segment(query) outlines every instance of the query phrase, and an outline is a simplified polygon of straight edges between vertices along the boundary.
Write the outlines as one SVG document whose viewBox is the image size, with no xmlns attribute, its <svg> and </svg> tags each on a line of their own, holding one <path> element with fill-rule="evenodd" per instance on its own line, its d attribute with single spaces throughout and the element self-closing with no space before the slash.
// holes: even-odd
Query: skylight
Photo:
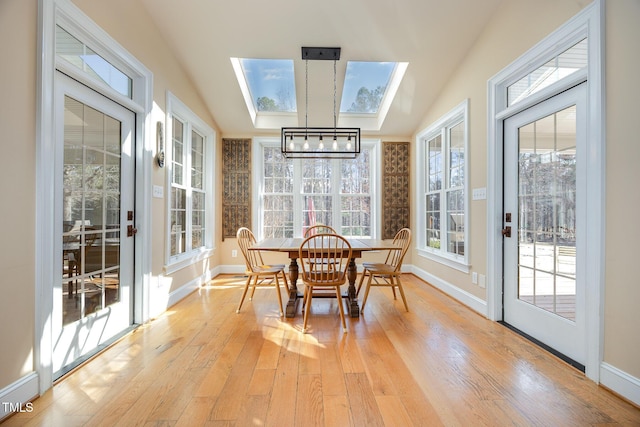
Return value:
<svg viewBox="0 0 640 427">
<path fill-rule="evenodd" d="M 250 93 L 254 108 L 258 112 L 296 112 L 296 95 L 294 81 L 294 71 L 293 60 L 259 59 L 240 59 L 240 64 Z"/>
<path fill-rule="evenodd" d="M 396 66 L 396 62 L 378 62 L 348 61 L 346 71 L 345 81 L 343 89 L 340 109 L 340 113 L 369 114 L 377 114 L 390 83 L 391 77 Z"/>
<path fill-rule="evenodd" d="M 294 61 L 290 59 L 254 59 L 231 57 L 231 61 L 251 119 L 256 129 L 274 129 L 284 127 L 299 126 L 294 71 Z M 337 126 L 360 128 L 364 130 L 380 130 L 401 81 L 408 66 L 407 62 L 383 62 L 349 61 L 347 63 Z"/>
</svg>

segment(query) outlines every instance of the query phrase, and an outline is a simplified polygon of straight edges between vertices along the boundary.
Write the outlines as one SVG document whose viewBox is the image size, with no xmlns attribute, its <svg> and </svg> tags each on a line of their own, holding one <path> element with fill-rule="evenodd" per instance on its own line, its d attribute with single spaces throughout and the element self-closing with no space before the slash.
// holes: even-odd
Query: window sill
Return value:
<svg viewBox="0 0 640 427">
<path fill-rule="evenodd" d="M 215 251 L 215 248 L 210 248 L 208 249 L 204 249 L 199 251 L 195 251 L 188 254 L 183 254 L 179 257 L 174 258 L 170 259 L 169 263 L 164 266 L 164 274 L 171 274 L 185 268 L 212 256 Z"/>
<path fill-rule="evenodd" d="M 418 255 L 462 272 L 468 274 L 470 271 L 470 266 L 466 260 L 461 258 L 455 258 L 451 256 L 445 256 L 426 249 L 417 249 Z"/>
</svg>

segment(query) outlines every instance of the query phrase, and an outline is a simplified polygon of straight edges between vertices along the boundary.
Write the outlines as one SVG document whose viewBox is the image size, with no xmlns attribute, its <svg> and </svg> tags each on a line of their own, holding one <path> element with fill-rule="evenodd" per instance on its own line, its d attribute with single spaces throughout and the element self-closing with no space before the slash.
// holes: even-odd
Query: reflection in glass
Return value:
<svg viewBox="0 0 640 427">
<path fill-rule="evenodd" d="M 576 264 L 576 150 L 575 105 L 520 128 L 519 133 L 519 210 L 518 214 L 519 262 L 519 299 L 571 320 L 575 320 Z"/>
<path fill-rule="evenodd" d="M 65 98 L 63 188 L 63 200 L 62 271 L 63 325 L 67 325 L 104 308 L 109 300 L 105 290 L 105 277 L 118 278 L 116 285 L 119 289 L 120 205 L 120 122 L 67 96 Z"/>
<path fill-rule="evenodd" d="M 587 39 L 585 38 L 559 55 L 521 79 L 508 87 L 507 91 L 508 107 L 516 103 L 566 77 L 582 69 L 586 68 L 588 56 L 588 48 Z"/>
</svg>

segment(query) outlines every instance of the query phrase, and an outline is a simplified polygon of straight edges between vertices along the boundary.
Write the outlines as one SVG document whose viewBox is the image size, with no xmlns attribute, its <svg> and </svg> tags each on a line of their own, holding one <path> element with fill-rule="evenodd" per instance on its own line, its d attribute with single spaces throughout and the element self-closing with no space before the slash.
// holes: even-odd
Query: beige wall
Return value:
<svg viewBox="0 0 640 427">
<path fill-rule="evenodd" d="M 640 83 L 637 76 L 640 65 L 639 45 L 640 41 L 640 2 L 635 0 L 606 1 L 606 139 L 606 254 L 604 322 L 604 361 L 640 379 L 640 284 L 640 276 L 634 269 L 640 252 L 636 246 L 640 240 L 640 224 L 637 219 L 637 212 L 640 208 L 640 192 L 637 187 L 640 180 L 640 138 L 635 127 L 639 117 Z"/>
<path fill-rule="evenodd" d="M 3 100 L 0 104 L 0 146 L 6 158 L 0 171 L 1 222 L 4 230 L 0 249 L 0 347 L 0 390 L 33 370 L 35 278 L 35 168 L 37 0 L 0 0 L 0 76 L 0 91 Z M 640 89 L 636 75 L 640 64 L 637 46 L 640 35 L 640 3 L 636 0 L 607 1 L 606 59 L 607 127 L 607 176 L 606 283 L 604 313 L 604 361 L 640 379 L 640 342 L 637 331 L 640 327 L 640 286 L 638 276 L 630 268 L 636 261 L 634 244 L 640 240 L 640 227 L 632 214 L 640 207 L 640 197 L 636 183 L 640 181 L 640 170 L 634 162 L 640 157 L 640 142 L 630 123 L 635 123 Z M 496 10 L 495 18 L 466 57 L 416 131 L 420 131 L 465 99 L 470 98 L 470 188 L 486 187 L 487 80 L 575 14 L 590 2 L 571 0 L 509 0 Z M 167 89 L 171 91 L 205 121 L 215 128 L 215 122 L 179 64 L 170 53 L 141 5 L 132 0 L 75 0 L 77 5 L 148 68 L 154 73 L 154 101 L 153 122 L 164 119 Z M 229 252 L 236 247 L 234 238 L 221 241 L 219 201 L 217 201 L 216 245 L 219 249 L 212 258 L 170 276 L 172 291 L 214 267 L 242 263 L 242 258 L 232 259 Z M 486 201 L 473 201 L 471 205 L 471 228 L 470 257 L 473 271 L 486 274 Z M 429 261 L 414 253 L 409 255 L 408 262 L 484 300 L 485 290 L 471 284 L 470 276 Z M 164 200 L 152 199 L 153 247 L 152 276 L 161 276 L 163 267 L 165 206 Z M 153 184 L 165 186 L 165 169 L 153 168 Z M 221 183 L 220 153 L 218 153 L 217 186 Z M 412 211 L 413 223 L 418 214 Z M 525 16 L 528 26 L 521 25 Z"/>
<path fill-rule="evenodd" d="M 35 156 L 36 48 L 37 10 L 36 1 L 12 0 L 1 0 L 0 5 L 0 74 L 0 147 L 3 159 L 0 169 L 0 223 L 2 227 L 0 256 L 0 390 L 33 370 L 33 363 L 35 279 L 34 263 L 35 243 Z"/>
</svg>

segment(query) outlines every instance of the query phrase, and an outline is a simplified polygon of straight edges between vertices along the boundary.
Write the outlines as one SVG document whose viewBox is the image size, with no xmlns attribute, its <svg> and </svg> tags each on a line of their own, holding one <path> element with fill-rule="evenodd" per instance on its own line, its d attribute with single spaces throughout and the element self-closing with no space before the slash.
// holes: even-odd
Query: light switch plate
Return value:
<svg viewBox="0 0 640 427">
<path fill-rule="evenodd" d="M 156 198 L 163 198 L 163 187 L 158 185 L 154 185 L 153 188 L 153 197 Z"/>
<path fill-rule="evenodd" d="M 485 200 L 486 198 L 486 187 L 482 187 L 484 188 L 477 188 L 473 189 L 472 196 L 473 200 Z"/>
</svg>

